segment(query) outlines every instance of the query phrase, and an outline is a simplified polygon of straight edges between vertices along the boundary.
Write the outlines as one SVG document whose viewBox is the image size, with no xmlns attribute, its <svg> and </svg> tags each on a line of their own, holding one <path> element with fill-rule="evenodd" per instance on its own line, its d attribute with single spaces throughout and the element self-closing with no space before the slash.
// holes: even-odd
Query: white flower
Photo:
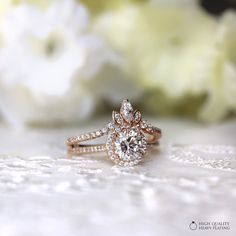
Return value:
<svg viewBox="0 0 236 236">
<path fill-rule="evenodd" d="M 214 39 L 211 44 L 210 48 L 212 49 L 212 56 L 209 61 L 210 61 L 210 65 L 207 72 L 208 77 L 207 81 L 207 85 L 206 89 L 208 93 L 208 98 L 206 102 L 200 111 L 200 117 L 204 120 L 215 121 L 223 118 L 230 112 L 236 112 L 236 26 L 235 28 L 236 17 L 235 13 L 231 12 L 226 12 L 219 21 L 218 26 L 214 35 Z"/>
<path fill-rule="evenodd" d="M 31 5 L 25 4 L 20 4 L 11 8 L 5 19 L 1 28 L 1 32 L 4 36 L 3 47 L 0 52 L 0 108 L 4 116 L 7 120 L 15 125 L 20 125 L 26 123 L 38 123 L 75 122 L 89 116 L 93 110 L 95 99 L 91 91 L 86 84 L 88 81 L 93 80 L 106 64 L 113 60 L 114 55 L 109 50 L 103 40 L 89 31 L 89 16 L 85 8 L 73 0 L 60 0 L 54 2 L 45 9 L 41 9 Z"/>
<path fill-rule="evenodd" d="M 190 110 L 196 110 L 200 107 L 198 115 L 202 120 L 209 121 L 219 120 L 223 118 L 231 111 L 236 111 L 235 87 L 236 53 L 235 14 L 231 13 L 229 17 L 224 16 L 218 20 L 206 13 L 194 4 L 188 4 L 185 0 L 179 1 L 170 0 L 168 1 L 154 0 L 149 3 L 140 5 L 128 4 L 119 9 L 107 12 L 98 17 L 96 24 L 96 30 L 107 37 L 114 48 L 122 53 L 129 63 L 129 69 L 137 76 L 137 83 L 142 83 L 144 92 L 148 95 L 155 90 L 157 100 L 152 99 L 150 108 L 146 103 L 145 108 L 150 111 L 156 108 L 157 111 L 163 111 L 162 107 L 168 112 L 182 106 L 188 106 Z M 189 97 L 194 98 L 197 104 L 191 103 Z M 176 4 L 178 2 L 182 3 L 180 5 Z"/>
</svg>

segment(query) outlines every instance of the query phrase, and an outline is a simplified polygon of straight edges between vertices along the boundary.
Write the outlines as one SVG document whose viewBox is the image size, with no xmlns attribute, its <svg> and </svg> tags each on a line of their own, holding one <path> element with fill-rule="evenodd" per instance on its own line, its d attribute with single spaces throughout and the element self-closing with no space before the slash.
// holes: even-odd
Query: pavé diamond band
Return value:
<svg viewBox="0 0 236 236">
<path fill-rule="evenodd" d="M 162 135 L 160 129 L 155 127 L 143 120 L 140 110 L 134 110 L 131 104 L 128 100 L 123 100 L 120 111 L 121 112 L 113 111 L 112 116 L 112 120 L 107 126 L 102 129 L 98 131 L 71 137 L 67 139 L 68 152 L 73 155 L 77 155 L 96 152 L 107 152 L 111 160 L 117 164 L 123 166 L 132 166 L 138 164 L 144 157 L 146 153 L 148 145 L 153 145 L 157 144 Z M 96 145 L 81 144 L 82 142 L 98 138 L 103 136 L 108 135 L 107 139 L 106 144 Z"/>
</svg>

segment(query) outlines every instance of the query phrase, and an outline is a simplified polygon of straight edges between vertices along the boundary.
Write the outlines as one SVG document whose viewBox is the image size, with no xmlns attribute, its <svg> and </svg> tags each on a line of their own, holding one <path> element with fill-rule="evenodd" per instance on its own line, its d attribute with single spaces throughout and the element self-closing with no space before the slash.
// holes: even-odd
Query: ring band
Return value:
<svg viewBox="0 0 236 236">
<path fill-rule="evenodd" d="M 97 131 L 79 135 L 71 137 L 67 139 L 67 143 L 68 153 L 73 155 L 77 155 L 98 152 L 107 152 L 111 160 L 117 164 L 124 166 L 132 166 L 139 163 L 143 158 L 149 145 L 154 145 L 158 144 L 162 134 L 160 129 L 149 124 L 146 121 L 142 120 L 142 116 L 140 110 L 134 110 L 130 102 L 126 99 L 127 100 L 123 100 L 121 107 L 120 112 L 113 111 L 112 116 L 113 121 L 111 122 L 105 127 Z M 83 142 L 91 140 L 101 137 L 108 134 L 106 144 L 96 144 L 92 145 L 86 144 L 82 144 Z"/>
</svg>

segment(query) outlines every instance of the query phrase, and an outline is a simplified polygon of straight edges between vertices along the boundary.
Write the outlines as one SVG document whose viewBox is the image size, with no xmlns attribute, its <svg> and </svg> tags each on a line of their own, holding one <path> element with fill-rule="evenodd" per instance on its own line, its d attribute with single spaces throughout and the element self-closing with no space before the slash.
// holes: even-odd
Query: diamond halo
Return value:
<svg viewBox="0 0 236 236">
<path fill-rule="evenodd" d="M 139 163 L 143 158 L 146 152 L 147 148 L 147 142 L 146 138 L 144 134 L 140 128 L 141 114 L 137 109 L 135 112 L 131 104 L 128 100 L 124 100 L 121 106 L 120 113 L 113 110 L 113 129 L 110 129 L 107 140 L 106 144 L 109 156 L 111 160 L 118 164 L 122 166 L 132 166 Z"/>
</svg>

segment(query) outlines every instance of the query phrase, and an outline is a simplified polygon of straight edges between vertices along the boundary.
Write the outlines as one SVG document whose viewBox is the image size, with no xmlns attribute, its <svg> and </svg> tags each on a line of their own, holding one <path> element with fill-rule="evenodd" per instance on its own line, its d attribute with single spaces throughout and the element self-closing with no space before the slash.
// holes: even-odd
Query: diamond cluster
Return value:
<svg viewBox="0 0 236 236">
<path fill-rule="evenodd" d="M 142 132 L 140 128 L 141 120 L 141 114 L 138 110 L 134 111 L 132 106 L 128 100 L 124 100 L 121 107 L 120 112 L 113 111 L 113 123 L 108 124 L 109 132 L 106 145 L 107 146 L 108 154 L 111 160 L 118 164 L 122 166 L 132 166 L 139 163 L 143 158 L 147 148 L 147 142 L 145 136 Z"/>
</svg>

